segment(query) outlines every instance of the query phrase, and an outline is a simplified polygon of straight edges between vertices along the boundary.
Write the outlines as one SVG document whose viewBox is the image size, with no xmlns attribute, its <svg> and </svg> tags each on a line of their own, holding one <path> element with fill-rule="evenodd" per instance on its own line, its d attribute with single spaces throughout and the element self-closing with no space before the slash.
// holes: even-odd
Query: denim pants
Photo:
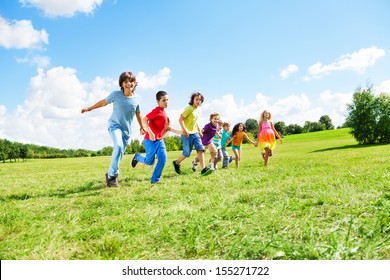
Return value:
<svg viewBox="0 0 390 280">
<path fill-rule="evenodd" d="M 157 183 L 159 182 L 164 168 L 166 163 L 167 157 L 166 148 L 164 140 L 160 139 L 155 141 L 148 140 L 144 140 L 143 144 L 147 155 L 143 156 L 140 154 L 136 154 L 136 160 L 141 163 L 148 165 L 153 165 L 155 160 L 156 155 L 158 160 L 153 172 L 151 179 L 151 183 Z"/>
<path fill-rule="evenodd" d="M 226 149 L 226 147 L 222 147 L 222 149 L 223 161 L 222 167 L 228 167 L 229 163 L 229 155 Z"/>
<path fill-rule="evenodd" d="M 109 168 L 108 175 L 109 177 L 113 177 L 119 174 L 119 165 L 127 147 L 129 138 L 124 134 L 119 125 L 113 124 L 114 125 L 110 125 L 108 129 L 113 141 L 113 147 L 111 163 Z"/>
</svg>

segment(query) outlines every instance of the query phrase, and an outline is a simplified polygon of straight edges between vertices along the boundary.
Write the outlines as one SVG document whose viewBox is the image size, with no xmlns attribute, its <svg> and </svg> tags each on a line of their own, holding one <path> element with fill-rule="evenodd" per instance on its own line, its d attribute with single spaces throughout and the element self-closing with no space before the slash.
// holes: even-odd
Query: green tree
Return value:
<svg viewBox="0 0 390 280">
<path fill-rule="evenodd" d="M 283 121 L 279 121 L 274 124 L 275 130 L 279 133 L 282 138 L 284 134 L 285 136 L 286 134 L 286 126 L 284 122 Z"/>
<path fill-rule="evenodd" d="M 387 93 L 383 93 L 379 96 L 375 97 L 372 86 L 365 89 L 357 89 L 353 95 L 352 103 L 347 105 L 348 113 L 346 120 L 346 122 L 351 129 L 351 133 L 357 141 L 361 144 L 389 143 L 390 139 L 389 130 L 390 123 L 389 118 L 390 107 L 389 96 Z"/>
<path fill-rule="evenodd" d="M 377 107 L 379 116 L 378 120 L 377 131 L 376 135 L 378 136 L 378 142 L 383 143 L 390 143 L 390 97 L 389 95 L 385 93 L 381 93 L 379 97 L 377 99 Z"/>
<path fill-rule="evenodd" d="M 246 129 L 248 133 L 249 131 L 253 135 L 257 137 L 259 130 L 258 122 L 257 120 L 250 118 L 252 119 L 247 119 L 245 123 Z"/>
<path fill-rule="evenodd" d="M 320 117 L 319 122 L 325 125 L 326 130 L 333 130 L 334 128 L 334 124 L 333 126 L 331 118 L 327 115 L 323 115 L 325 116 L 321 116 L 321 119 Z"/>
<path fill-rule="evenodd" d="M 303 132 L 303 128 L 297 124 L 291 124 L 286 127 L 286 134 L 290 135 L 293 134 L 299 134 Z"/>
<path fill-rule="evenodd" d="M 326 129 L 325 125 L 319 122 L 314 122 L 306 121 L 304 126 L 303 128 L 303 132 L 310 132 L 321 131 Z"/>
</svg>

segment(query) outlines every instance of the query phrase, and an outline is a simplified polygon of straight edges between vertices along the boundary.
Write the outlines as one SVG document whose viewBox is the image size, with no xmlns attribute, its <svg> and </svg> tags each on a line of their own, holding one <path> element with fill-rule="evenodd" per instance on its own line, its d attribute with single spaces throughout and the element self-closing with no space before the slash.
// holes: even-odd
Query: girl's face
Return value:
<svg viewBox="0 0 390 280">
<path fill-rule="evenodd" d="M 243 127 L 244 129 L 243 124 L 240 124 L 238 128 L 239 131 L 243 131 Z"/>
<path fill-rule="evenodd" d="M 263 115 L 265 119 L 269 119 L 269 112 L 267 111 L 265 111 Z"/>
</svg>

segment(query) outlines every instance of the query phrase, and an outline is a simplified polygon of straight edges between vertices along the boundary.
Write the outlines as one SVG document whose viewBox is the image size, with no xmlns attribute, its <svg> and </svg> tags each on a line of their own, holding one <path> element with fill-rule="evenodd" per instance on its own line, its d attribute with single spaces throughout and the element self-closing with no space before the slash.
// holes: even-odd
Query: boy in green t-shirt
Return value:
<svg viewBox="0 0 390 280">
<path fill-rule="evenodd" d="M 183 147 L 183 151 L 177 160 L 173 161 L 173 165 L 175 169 L 176 173 L 181 174 L 180 163 L 186 158 L 190 156 L 193 146 L 198 154 L 198 158 L 201 168 L 201 176 L 205 176 L 211 174 L 212 170 L 205 166 L 204 153 L 204 147 L 201 141 L 202 133 L 197 123 L 199 115 L 199 106 L 203 103 L 204 99 L 203 95 L 198 92 L 192 93 L 191 99 L 188 106 L 184 109 L 179 119 L 179 122 L 183 132 L 181 136 Z"/>
</svg>

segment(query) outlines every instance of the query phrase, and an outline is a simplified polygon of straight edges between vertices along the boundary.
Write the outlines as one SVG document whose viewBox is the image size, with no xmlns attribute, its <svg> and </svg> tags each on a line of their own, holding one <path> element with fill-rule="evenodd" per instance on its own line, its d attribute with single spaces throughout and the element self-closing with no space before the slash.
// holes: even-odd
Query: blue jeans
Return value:
<svg viewBox="0 0 390 280">
<path fill-rule="evenodd" d="M 226 149 L 226 147 L 224 147 L 222 148 L 223 162 L 222 167 L 228 167 L 229 163 L 229 155 Z"/>
<path fill-rule="evenodd" d="M 166 163 L 167 157 L 165 142 L 162 139 L 154 141 L 148 140 L 144 140 L 144 145 L 146 153 L 145 157 L 140 154 L 136 154 L 136 160 L 141 163 L 148 165 L 153 165 L 155 160 L 156 155 L 158 160 L 152 175 L 151 180 L 152 183 L 157 183 L 159 182 L 164 168 Z"/>
<path fill-rule="evenodd" d="M 115 124 L 111 125 L 110 125 L 108 129 L 113 141 L 113 145 L 114 145 L 112 153 L 112 158 L 108 173 L 108 176 L 111 177 L 118 175 L 119 171 L 119 164 L 125 152 L 126 148 L 127 147 L 129 138 L 123 133 L 119 125 Z"/>
<path fill-rule="evenodd" d="M 198 152 L 200 151 L 204 151 L 204 147 L 202 144 L 200 137 L 198 133 L 194 133 L 196 134 L 189 134 L 188 138 L 182 135 L 181 137 L 183 146 L 183 153 L 182 151 L 183 156 L 188 157 L 189 157 L 192 151 L 193 146 L 195 146 L 195 150 Z"/>
</svg>

